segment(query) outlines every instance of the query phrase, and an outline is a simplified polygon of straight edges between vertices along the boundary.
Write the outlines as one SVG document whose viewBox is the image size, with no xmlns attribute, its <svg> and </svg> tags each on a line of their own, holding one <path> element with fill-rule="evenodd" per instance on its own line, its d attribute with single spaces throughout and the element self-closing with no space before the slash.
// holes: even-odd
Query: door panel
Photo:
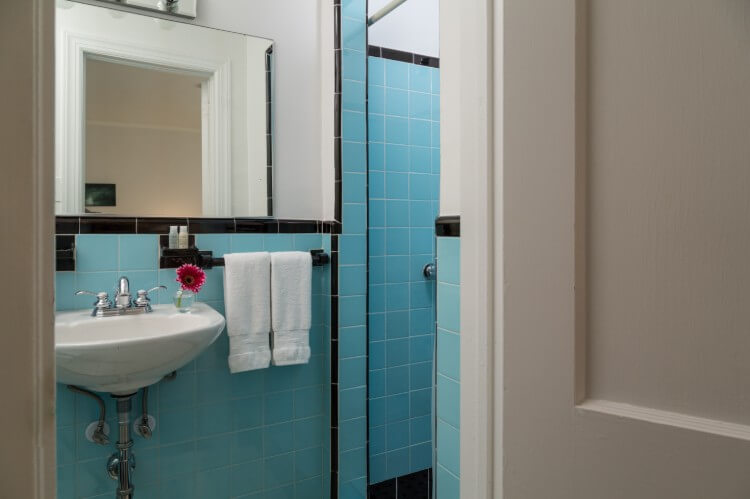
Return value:
<svg viewBox="0 0 750 499">
<path fill-rule="evenodd" d="M 583 499 L 618 498 L 746 498 L 750 493 L 750 399 L 750 262 L 750 3 L 736 0 L 562 0 L 506 0 L 504 7 L 504 193 L 504 314 L 503 487 L 506 499 L 558 498 Z"/>
<path fill-rule="evenodd" d="M 723 1 L 637 1 L 597 0 L 589 3 L 588 138 L 587 276 L 588 280 L 588 396 L 740 423 L 750 424 L 750 398 L 743 394 L 750 384 L 750 305 L 748 257 L 750 253 L 750 88 L 750 3 Z"/>
</svg>

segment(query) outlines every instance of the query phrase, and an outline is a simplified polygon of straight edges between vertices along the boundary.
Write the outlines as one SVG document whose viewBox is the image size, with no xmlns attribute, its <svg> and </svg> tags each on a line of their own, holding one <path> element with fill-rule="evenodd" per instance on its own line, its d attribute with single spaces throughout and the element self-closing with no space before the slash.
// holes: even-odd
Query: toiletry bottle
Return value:
<svg viewBox="0 0 750 499">
<path fill-rule="evenodd" d="M 168 239 L 168 249 L 174 249 L 178 248 L 178 226 L 170 226 L 169 234 Z"/>
<path fill-rule="evenodd" d="M 188 230 L 188 226 L 180 226 L 178 240 L 178 247 L 181 249 L 187 249 L 189 243 Z"/>
</svg>

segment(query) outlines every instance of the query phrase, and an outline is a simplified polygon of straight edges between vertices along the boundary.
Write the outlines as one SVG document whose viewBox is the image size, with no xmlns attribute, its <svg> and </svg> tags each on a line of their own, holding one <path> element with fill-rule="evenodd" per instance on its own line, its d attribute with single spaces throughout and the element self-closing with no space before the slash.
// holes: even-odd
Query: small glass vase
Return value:
<svg viewBox="0 0 750 499">
<path fill-rule="evenodd" d="M 189 312 L 196 299 L 195 295 L 192 291 L 188 290 L 178 290 L 175 294 L 173 298 L 173 302 L 176 308 L 182 313 Z"/>
</svg>

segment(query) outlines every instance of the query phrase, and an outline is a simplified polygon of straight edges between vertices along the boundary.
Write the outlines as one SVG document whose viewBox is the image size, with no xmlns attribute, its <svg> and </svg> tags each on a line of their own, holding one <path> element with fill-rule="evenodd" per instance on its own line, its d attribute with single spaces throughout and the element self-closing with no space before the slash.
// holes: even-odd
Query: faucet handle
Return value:
<svg viewBox="0 0 750 499">
<path fill-rule="evenodd" d="M 104 299 L 104 300 L 108 299 L 108 293 L 101 291 L 103 292 L 95 292 L 84 290 L 80 290 L 75 293 L 76 296 L 84 295 L 88 295 L 95 296 L 100 300 Z"/>
<path fill-rule="evenodd" d="M 111 308 L 112 305 L 109 299 L 108 293 L 102 291 L 97 293 L 85 290 L 80 290 L 75 293 L 76 296 L 85 295 L 89 295 L 96 296 L 98 301 L 94 302 L 94 309 L 92 315 L 96 315 L 98 310 L 103 310 Z"/>
<path fill-rule="evenodd" d="M 133 304 L 137 307 L 143 307 L 147 309 L 147 311 L 151 311 L 150 298 L 148 294 L 156 290 L 162 289 L 166 290 L 168 288 L 162 285 L 146 290 L 141 289 L 137 291 L 137 297 Z"/>
</svg>

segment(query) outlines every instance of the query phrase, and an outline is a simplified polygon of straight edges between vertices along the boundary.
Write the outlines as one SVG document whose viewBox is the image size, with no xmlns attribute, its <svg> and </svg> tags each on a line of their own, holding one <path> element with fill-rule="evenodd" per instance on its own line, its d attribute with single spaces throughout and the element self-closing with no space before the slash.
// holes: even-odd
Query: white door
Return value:
<svg viewBox="0 0 750 499">
<path fill-rule="evenodd" d="M 501 412 L 503 448 L 501 489 L 507 499 L 750 499 L 750 0 L 504 0 L 503 125 L 502 176 L 502 230 L 503 311 L 496 340 L 502 339 L 502 386 L 495 386 L 496 396 L 503 395 Z"/>
</svg>

